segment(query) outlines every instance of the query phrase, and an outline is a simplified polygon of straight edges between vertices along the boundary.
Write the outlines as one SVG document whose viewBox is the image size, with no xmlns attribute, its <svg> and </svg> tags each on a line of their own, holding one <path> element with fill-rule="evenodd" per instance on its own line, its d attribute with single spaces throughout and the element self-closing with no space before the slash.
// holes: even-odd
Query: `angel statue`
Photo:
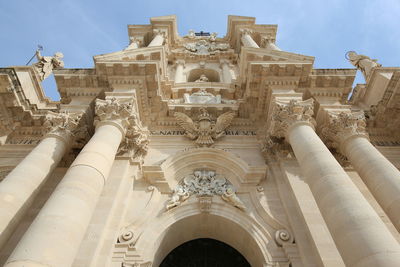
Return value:
<svg viewBox="0 0 400 267">
<path fill-rule="evenodd" d="M 377 67 L 381 67 L 382 65 L 378 63 L 376 59 L 371 59 L 370 57 L 363 55 L 358 54 L 354 51 L 348 51 L 345 56 L 350 62 L 353 65 L 358 69 L 361 70 L 366 81 L 369 76 L 373 68 Z"/>
<path fill-rule="evenodd" d="M 61 52 L 56 52 L 53 57 L 49 56 L 41 56 L 39 48 L 36 52 L 36 56 L 38 60 L 38 62 L 33 64 L 33 66 L 39 74 L 41 82 L 45 79 L 52 73 L 53 69 L 58 68 L 63 68 L 64 66 L 64 62 L 62 61 L 63 55 Z"/>
<path fill-rule="evenodd" d="M 225 130 L 231 123 L 236 114 L 232 111 L 224 113 L 217 118 L 216 122 L 211 121 L 211 117 L 205 108 L 201 108 L 200 111 L 201 112 L 196 123 L 190 117 L 183 113 L 177 112 L 174 113 L 175 118 L 178 120 L 178 123 L 185 131 L 186 136 L 193 140 L 196 139 L 195 143 L 201 147 L 207 146 L 211 146 L 214 142 L 214 140 L 219 138 L 225 134 Z"/>
</svg>

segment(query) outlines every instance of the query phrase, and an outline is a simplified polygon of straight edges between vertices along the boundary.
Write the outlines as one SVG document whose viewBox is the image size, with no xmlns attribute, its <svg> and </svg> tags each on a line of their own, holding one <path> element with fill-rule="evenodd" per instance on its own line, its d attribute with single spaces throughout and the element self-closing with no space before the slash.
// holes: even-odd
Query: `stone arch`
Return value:
<svg viewBox="0 0 400 267">
<path fill-rule="evenodd" d="M 141 258 L 147 261 L 151 261 L 153 266 L 158 266 L 169 252 L 170 252 L 178 246 L 188 241 L 199 238 L 211 238 L 225 243 L 233 247 L 244 256 L 253 267 L 262 266 L 266 263 L 271 261 L 271 256 L 268 252 L 268 248 L 276 246 L 270 234 L 260 225 L 244 213 L 234 208 L 223 204 L 213 203 L 209 212 L 200 212 L 197 201 L 192 201 L 192 203 L 182 206 L 164 214 L 160 219 L 150 224 L 142 233 L 135 247 L 143 253 Z"/>
<path fill-rule="evenodd" d="M 249 166 L 247 162 L 230 152 L 225 151 L 221 149 L 211 148 L 197 148 L 182 152 L 180 152 L 166 159 L 161 165 L 164 175 L 164 177 L 170 189 L 174 188 L 179 183 L 180 179 L 186 175 L 193 173 L 193 170 L 198 169 L 211 169 L 216 170 L 219 174 L 223 175 L 232 183 L 235 188 L 239 189 L 242 184 L 258 184 L 265 176 L 267 166 Z"/>
<path fill-rule="evenodd" d="M 220 82 L 220 77 L 219 72 L 213 69 L 204 69 L 196 68 L 198 69 L 193 69 L 189 72 L 187 80 L 189 82 L 194 82 L 199 79 L 202 74 L 203 74 L 208 78 L 209 82 Z"/>
</svg>

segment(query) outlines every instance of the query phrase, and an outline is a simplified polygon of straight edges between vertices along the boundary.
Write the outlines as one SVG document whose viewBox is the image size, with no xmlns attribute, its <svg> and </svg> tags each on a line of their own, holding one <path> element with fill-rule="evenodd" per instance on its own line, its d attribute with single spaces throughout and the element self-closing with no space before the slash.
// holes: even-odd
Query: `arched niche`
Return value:
<svg viewBox="0 0 400 267">
<path fill-rule="evenodd" d="M 245 161 L 234 154 L 221 149 L 211 148 L 199 148 L 177 153 L 169 157 L 161 164 L 160 169 L 163 175 L 163 179 L 160 179 L 159 171 L 154 173 L 154 168 L 150 168 L 153 172 L 147 172 L 145 167 L 145 174 L 151 183 L 158 186 L 163 191 L 168 191 L 173 189 L 183 177 L 193 173 L 194 170 L 203 169 L 214 170 L 219 174 L 224 176 L 232 183 L 235 188 L 239 189 L 243 183 L 250 185 L 257 185 L 265 176 L 267 168 L 267 165 L 255 166 L 251 166 Z M 166 187 L 169 189 L 164 189 Z"/>
<path fill-rule="evenodd" d="M 211 69 L 192 69 L 189 73 L 187 80 L 187 82 L 194 82 L 199 79 L 201 75 L 205 75 L 208 79 L 208 82 L 220 82 L 220 77 L 219 73 L 215 70 Z"/>
</svg>

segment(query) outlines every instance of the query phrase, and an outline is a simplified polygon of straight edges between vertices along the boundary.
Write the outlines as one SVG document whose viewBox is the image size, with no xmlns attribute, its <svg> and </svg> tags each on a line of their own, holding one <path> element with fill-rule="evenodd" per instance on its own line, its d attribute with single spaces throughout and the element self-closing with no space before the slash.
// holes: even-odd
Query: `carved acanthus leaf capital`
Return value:
<svg viewBox="0 0 400 267">
<path fill-rule="evenodd" d="M 275 101 L 272 113 L 272 118 L 270 126 L 268 130 L 269 136 L 278 137 L 285 137 L 289 128 L 295 124 L 300 122 L 309 124 L 314 127 L 315 125 L 315 121 L 313 117 L 313 113 L 314 103 L 313 99 L 309 99 L 304 101 L 296 100 L 290 100 L 289 102 L 285 102 Z"/>
<path fill-rule="evenodd" d="M 137 111 L 133 103 L 135 99 L 131 97 L 130 99 L 117 99 L 115 98 L 103 100 L 97 99 L 95 109 L 96 114 L 95 121 L 95 125 L 98 126 L 102 124 L 111 124 L 118 127 L 123 132 L 124 138 L 120 145 L 118 154 L 126 154 L 133 159 L 138 158 L 142 160 L 147 153 L 149 132 L 146 127 L 143 127 L 139 119 Z"/>
<path fill-rule="evenodd" d="M 328 122 L 320 129 L 321 137 L 325 142 L 326 145 L 331 148 L 340 149 L 340 147 L 343 143 L 346 140 L 350 137 L 357 136 L 363 136 L 368 138 L 368 135 L 366 131 L 366 123 L 365 116 L 363 110 L 358 112 L 339 112 L 341 113 L 328 112 Z"/>
<path fill-rule="evenodd" d="M 107 100 L 96 99 L 95 111 L 96 115 L 94 122 L 96 127 L 102 124 L 111 124 L 115 125 L 125 134 L 128 127 L 137 120 L 136 115 L 136 110 L 133 104 L 133 98 L 127 99 L 120 99 L 112 98 Z"/>
<path fill-rule="evenodd" d="M 43 125 L 47 131 L 47 135 L 60 137 L 68 143 L 71 141 L 72 137 L 76 143 L 82 144 L 86 143 L 89 137 L 87 126 L 83 121 L 83 113 L 74 113 L 62 112 L 58 113 L 49 111 L 47 114 Z"/>
</svg>

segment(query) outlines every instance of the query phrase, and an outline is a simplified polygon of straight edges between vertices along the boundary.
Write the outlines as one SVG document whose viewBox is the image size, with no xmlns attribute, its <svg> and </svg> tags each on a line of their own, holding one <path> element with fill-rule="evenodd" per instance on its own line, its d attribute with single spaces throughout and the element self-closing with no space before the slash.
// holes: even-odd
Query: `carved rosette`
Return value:
<svg viewBox="0 0 400 267">
<path fill-rule="evenodd" d="M 349 138 L 355 136 L 362 136 L 368 139 L 368 135 L 366 131 L 366 122 L 364 114 L 361 110 L 360 112 L 342 112 L 338 113 L 330 112 L 328 114 L 328 121 L 321 129 L 320 134 L 325 143 L 328 147 L 340 150 L 340 146 Z"/>
<path fill-rule="evenodd" d="M 111 124 L 117 126 L 124 134 L 124 138 L 120 145 L 118 153 L 119 155 L 123 154 L 127 155 L 133 159 L 138 159 L 142 160 L 145 155 L 146 155 L 149 141 L 148 140 L 149 132 L 146 127 L 143 127 L 138 119 L 137 112 L 133 104 L 134 98 L 126 99 L 117 99 L 113 98 L 104 100 L 97 99 L 95 109 L 96 114 L 95 121 L 95 125 L 98 126 L 104 124 Z"/>
<path fill-rule="evenodd" d="M 84 145 L 88 141 L 89 137 L 86 124 L 84 124 L 83 113 L 72 113 L 64 112 L 56 113 L 51 111 L 47 113 L 43 126 L 47 129 L 47 136 L 56 136 L 63 139 L 66 143 L 70 143 L 71 139 L 72 138 L 76 144 Z"/>
<path fill-rule="evenodd" d="M 215 171 L 203 170 L 197 170 L 192 174 L 185 176 L 173 191 L 173 193 L 170 199 L 167 204 L 167 210 L 171 209 L 181 204 L 191 196 L 196 195 L 203 199 L 207 199 L 215 195 L 219 195 L 223 200 L 237 208 L 242 210 L 246 209 L 243 203 L 237 196 L 234 188 L 228 180 L 221 175 L 217 175 Z M 211 201 L 207 202 L 206 202 L 211 204 Z"/>
<path fill-rule="evenodd" d="M 271 124 L 268 130 L 269 136 L 273 137 L 280 138 L 286 137 L 287 132 L 290 127 L 297 123 L 306 123 L 314 127 L 315 125 L 315 121 L 313 117 L 313 111 L 314 103 L 313 99 L 309 99 L 304 101 L 296 100 L 291 100 L 287 103 L 276 101 L 273 108 Z"/>
</svg>

